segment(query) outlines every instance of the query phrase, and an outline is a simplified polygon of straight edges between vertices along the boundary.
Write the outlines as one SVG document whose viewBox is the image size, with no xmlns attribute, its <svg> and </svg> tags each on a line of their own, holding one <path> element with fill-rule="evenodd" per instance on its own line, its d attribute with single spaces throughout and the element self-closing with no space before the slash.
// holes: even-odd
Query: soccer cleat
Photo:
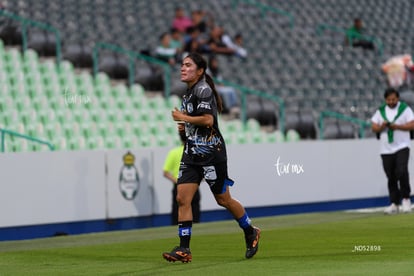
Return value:
<svg viewBox="0 0 414 276">
<path fill-rule="evenodd" d="M 403 199 L 402 200 L 402 204 L 401 209 L 403 213 L 406 213 L 411 212 L 411 202 L 410 198 L 405 198 Z"/>
<path fill-rule="evenodd" d="M 260 234 L 261 230 L 259 228 L 255 227 L 253 227 L 254 229 L 253 234 L 246 236 L 245 235 L 246 244 L 246 248 L 247 248 L 245 256 L 247 258 L 251 258 L 258 252 Z"/>
<path fill-rule="evenodd" d="M 180 261 L 184 263 L 186 263 L 191 262 L 192 258 L 192 256 L 189 248 L 184 248 L 177 246 L 170 252 L 165 252 L 162 254 L 163 258 L 170 262 Z"/>
<path fill-rule="evenodd" d="M 398 212 L 398 206 L 396 204 L 392 203 L 391 205 L 385 208 L 384 213 L 387 214 L 397 214 Z"/>
</svg>

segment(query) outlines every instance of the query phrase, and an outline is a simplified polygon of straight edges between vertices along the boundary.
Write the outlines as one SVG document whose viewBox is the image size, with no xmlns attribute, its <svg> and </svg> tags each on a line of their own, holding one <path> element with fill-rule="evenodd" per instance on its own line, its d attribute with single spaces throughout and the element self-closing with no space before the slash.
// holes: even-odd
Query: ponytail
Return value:
<svg viewBox="0 0 414 276">
<path fill-rule="evenodd" d="M 217 107 L 218 112 L 221 113 L 223 109 L 223 105 L 222 100 L 216 89 L 215 85 L 213 80 L 209 74 L 205 74 L 205 78 L 207 83 L 208 83 L 212 90 L 215 98 L 216 99 Z"/>
</svg>

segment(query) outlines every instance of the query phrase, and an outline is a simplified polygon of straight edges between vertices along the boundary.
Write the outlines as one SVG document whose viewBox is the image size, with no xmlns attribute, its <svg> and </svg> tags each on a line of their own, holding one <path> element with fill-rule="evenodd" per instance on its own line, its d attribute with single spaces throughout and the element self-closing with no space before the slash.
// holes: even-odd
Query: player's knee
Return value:
<svg viewBox="0 0 414 276">
<path fill-rule="evenodd" d="M 191 199 L 186 198 L 186 196 L 183 196 L 179 194 L 176 196 L 176 200 L 179 207 L 185 206 L 187 205 L 191 205 Z"/>
<path fill-rule="evenodd" d="M 182 206 L 184 202 L 183 197 L 179 195 L 176 196 L 176 201 L 178 205 L 178 206 Z"/>
<path fill-rule="evenodd" d="M 228 207 L 230 202 L 228 198 L 216 198 L 216 201 L 218 205 L 226 208 L 227 207 Z"/>
</svg>

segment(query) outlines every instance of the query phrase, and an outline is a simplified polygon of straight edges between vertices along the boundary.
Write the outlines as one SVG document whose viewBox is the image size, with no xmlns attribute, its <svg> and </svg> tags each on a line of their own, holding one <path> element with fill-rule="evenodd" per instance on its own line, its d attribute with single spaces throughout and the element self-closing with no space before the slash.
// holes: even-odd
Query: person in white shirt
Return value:
<svg viewBox="0 0 414 276">
<path fill-rule="evenodd" d="M 163 32 L 165 33 L 162 33 L 159 39 L 160 40 L 160 44 L 155 48 L 155 57 L 159 59 L 169 63 L 172 66 L 176 64 L 177 53 L 177 49 L 172 46 L 171 45 L 171 34 L 167 32 Z"/>
<path fill-rule="evenodd" d="M 380 152 L 384 170 L 388 180 L 388 185 L 389 197 L 391 205 L 384 210 L 385 213 L 390 214 L 397 213 L 399 210 L 398 206 L 401 204 L 401 211 L 410 213 L 411 209 L 409 174 L 408 170 L 409 150 L 411 142 L 410 137 L 410 131 L 414 129 L 414 114 L 412 110 L 406 103 L 399 101 L 399 92 L 393 88 L 387 88 L 384 94 L 385 103 L 377 110 L 371 119 L 372 125 L 372 130 L 379 135 L 380 142 Z"/>
</svg>

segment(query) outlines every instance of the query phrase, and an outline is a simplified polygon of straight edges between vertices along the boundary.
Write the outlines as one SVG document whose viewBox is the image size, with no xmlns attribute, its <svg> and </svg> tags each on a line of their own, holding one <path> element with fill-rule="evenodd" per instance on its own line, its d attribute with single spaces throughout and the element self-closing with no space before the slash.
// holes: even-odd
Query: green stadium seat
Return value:
<svg viewBox="0 0 414 276">
<path fill-rule="evenodd" d="M 300 136 L 298 132 L 295 130 L 291 129 L 287 131 L 286 136 L 286 141 L 291 142 L 295 141 L 299 141 L 300 140 Z"/>
<path fill-rule="evenodd" d="M 72 150 L 78 150 L 80 149 L 79 145 L 79 141 L 78 141 L 77 137 L 70 137 L 69 139 L 68 137 L 67 144 L 67 149 L 74 151 Z"/>
<path fill-rule="evenodd" d="M 29 68 L 37 68 L 39 64 L 39 58 L 37 52 L 32 49 L 28 49 L 24 52 L 23 57 L 23 64 Z"/>
<path fill-rule="evenodd" d="M 259 122 L 256 119 L 250 118 L 247 120 L 246 127 L 247 125 L 247 130 L 250 131 L 256 132 L 259 131 L 259 132 L 261 131 L 261 127 Z"/>
<path fill-rule="evenodd" d="M 129 137 L 123 137 L 121 138 L 122 142 L 122 148 L 125 149 L 130 149 L 134 148 L 134 143 L 133 145 L 134 138 L 131 136 L 127 136 Z"/>
<path fill-rule="evenodd" d="M 95 80 L 95 84 L 98 85 L 103 85 L 110 86 L 111 81 L 107 74 L 102 72 L 98 72 L 96 75 Z"/>
<path fill-rule="evenodd" d="M 104 139 L 100 136 L 92 136 L 86 139 L 86 143 L 87 149 L 105 149 L 105 143 Z"/>
<path fill-rule="evenodd" d="M 95 108 L 95 105 L 92 105 L 92 108 L 88 109 L 87 112 L 89 113 L 88 118 L 88 122 L 97 122 L 101 119 L 100 114 L 100 110 L 99 108 Z"/>
<path fill-rule="evenodd" d="M 166 134 L 171 135 L 178 135 L 178 131 L 177 124 L 171 120 L 171 123 L 170 121 L 164 122 L 163 128 L 164 128 Z"/>
<path fill-rule="evenodd" d="M 167 135 L 161 134 L 163 135 L 157 135 L 156 138 L 156 144 L 154 146 L 162 147 L 171 146 L 173 145 L 170 143 L 171 139 L 172 138 Z"/>
<path fill-rule="evenodd" d="M 149 147 L 153 144 L 152 141 L 151 136 L 146 134 L 141 134 L 138 138 L 137 136 L 138 145 L 141 147 Z"/>
<path fill-rule="evenodd" d="M 97 123 L 98 130 L 100 134 L 104 139 L 107 137 L 111 136 L 115 136 L 117 135 L 116 130 L 113 123 L 111 122 L 104 122 L 100 121 L 102 122 Z"/>
<path fill-rule="evenodd" d="M 254 131 L 252 132 L 248 131 L 247 133 L 251 134 L 250 139 L 251 142 L 256 144 L 260 144 L 264 142 L 265 142 L 264 137 L 266 134 L 261 131 L 260 132 L 260 128 L 259 131 Z"/>
<path fill-rule="evenodd" d="M 136 121 L 132 121 L 131 124 L 132 132 L 134 136 L 138 137 L 143 134 L 143 133 L 147 131 L 143 129 L 140 122 L 137 119 Z"/>
<path fill-rule="evenodd" d="M 16 71 L 13 69 L 20 69 L 22 66 L 22 58 L 20 53 L 18 49 L 16 48 L 11 48 L 4 52 L 3 59 L 8 66 L 9 68 L 13 68 L 10 70 Z"/>
<path fill-rule="evenodd" d="M 232 121 L 228 121 L 220 125 L 223 125 L 224 129 L 224 131 L 230 132 L 231 133 L 236 132 L 240 132 L 244 130 L 244 128 L 242 122 L 239 120 L 230 120 Z"/>
<path fill-rule="evenodd" d="M 25 73 L 25 83 L 29 88 L 34 89 L 35 89 L 36 85 L 43 85 L 42 80 L 42 75 L 33 70 L 33 68 L 27 68 L 28 72 Z"/>
<path fill-rule="evenodd" d="M 26 131 L 25 125 L 21 122 L 20 121 L 17 125 L 16 131 L 19 133 L 24 134 Z"/>
<path fill-rule="evenodd" d="M 58 138 L 59 137 L 63 137 L 64 135 L 63 127 L 62 126 L 60 122 L 55 121 L 50 123 L 45 126 L 45 131 L 48 138 L 53 140 Z"/>
<path fill-rule="evenodd" d="M 86 139 L 90 139 L 92 137 L 98 136 L 99 134 L 98 128 L 96 123 L 91 121 L 83 121 L 81 123 L 80 121 L 80 126 L 82 137 L 83 135 Z"/>
<path fill-rule="evenodd" d="M 124 111 L 123 109 L 122 116 L 123 114 L 123 120 L 126 122 L 131 123 L 134 119 L 135 117 L 134 116 L 135 112 L 134 114 L 134 109 L 131 107 L 126 107 Z"/>
<path fill-rule="evenodd" d="M 98 97 L 106 96 L 107 97 L 111 96 L 111 85 L 104 82 L 100 83 L 99 81 L 98 83 L 96 83 L 94 91 L 95 91 L 95 95 Z"/>
<path fill-rule="evenodd" d="M 281 131 L 277 130 L 273 132 L 267 134 L 267 142 L 272 143 L 278 143 L 283 142 L 285 141 L 285 137 L 283 133 Z"/>
<path fill-rule="evenodd" d="M 245 134 L 246 133 L 241 132 L 239 133 L 237 133 L 235 134 L 236 138 L 236 144 L 244 144 L 248 143 L 248 140 Z"/>
<path fill-rule="evenodd" d="M 67 138 L 63 136 L 59 136 L 59 137 L 56 136 L 52 141 L 52 142 L 55 146 L 56 150 L 68 150 L 68 145 Z"/>
<path fill-rule="evenodd" d="M 172 109 L 175 107 L 179 108 L 180 109 L 182 101 L 182 100 L 179 96 L 175 95 L 171 95 L 168 100 L 169 101 L 168 104 L 169 104 L 168 107 Z"/>
<path fill-rule="evenodd" d="M 80 137 L 77 137 L 78 144 L 78 148 L 83 150 L 87 148 L 86 141 L 86 139 L 82 136 L 78 136 Z"/>
<path fill-rule="evenodd" d="M 21 152 L 27 152 L 29 149 L 29 143 L 27 139 L 21 139 L 21 141 L 19 141 L 19 149 L 16 151 Z"/>
<path fill-rule="evenodd" d="M 126 99 L 128 96 L 128 88 L 124 85 L 119 84 L 114 86 L 111 89 L 111 95 L 115 98 L 119 98 Z"/>
</svg>

